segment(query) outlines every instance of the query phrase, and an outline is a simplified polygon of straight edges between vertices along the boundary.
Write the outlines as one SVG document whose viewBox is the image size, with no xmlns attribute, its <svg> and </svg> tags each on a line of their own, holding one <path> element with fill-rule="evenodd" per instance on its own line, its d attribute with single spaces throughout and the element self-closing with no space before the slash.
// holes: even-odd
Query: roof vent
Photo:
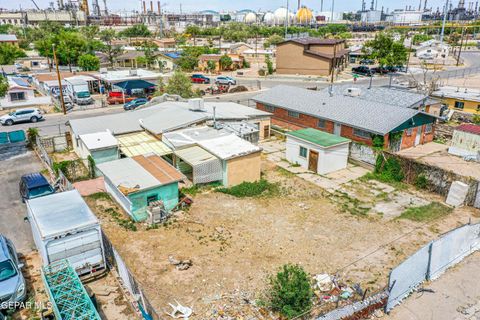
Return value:
<svg viewBox="0 0 480 320">
<path fill-rule="evenodd" d="M 344 93 L 346 96 L 357 97 L 361 95 L 362 91 L 360 88 L 347 88 Z"/>
</svg>

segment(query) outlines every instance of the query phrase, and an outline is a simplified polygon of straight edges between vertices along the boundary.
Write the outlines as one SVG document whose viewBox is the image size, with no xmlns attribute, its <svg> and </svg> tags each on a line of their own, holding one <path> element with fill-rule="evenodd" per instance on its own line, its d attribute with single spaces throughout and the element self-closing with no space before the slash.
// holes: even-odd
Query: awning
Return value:
<svg viewBox="0 0 480 320">
<path fill-rule="evenodd" d="M 124 90 L 141 89 L 151 88 L 156 86 L 156 85 L 150 82 L 143 80 L 127 80 L 129 81 L 125 81 L 114 84 L 114 86 L 118 87 Z"/>
<path fill-rule="evenodd" d="M 167 155 L 172 153 L 172 151 L 166 144 L 145 132 L 137 133 L 122 135 L 116 137 L 119 143 L 120 149 L 127 157 L 132 157 L 142 155 L 155 154 L 159 156 Z"/>
<path fill-rule="evenodd" d="M 190 165 L 194 166 L 213 160 L 219 160 L 219 159 L 207 151 L 202 148 L 198 146 L 194 146 L 188 148 L 177 150 L 173 153 Z"/>
<path fill-rule="evenodd" d="M 183 149 L 177 150 L 174 152 L 176 156 L 192 167 L 192 180 L 193 184 L 206 183 L 223 180 L 223 172 L 222 163 L 220 159 L 215 156 L 204 149 L 198 146 L 193 146 Z M 177 164 L 181 168 L 181 164 Z"/>
</svg>

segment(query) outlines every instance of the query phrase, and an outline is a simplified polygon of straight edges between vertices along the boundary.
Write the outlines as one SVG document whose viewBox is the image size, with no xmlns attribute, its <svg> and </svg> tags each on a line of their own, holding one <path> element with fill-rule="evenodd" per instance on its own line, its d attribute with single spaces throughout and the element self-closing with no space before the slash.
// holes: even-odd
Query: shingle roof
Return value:
<svg viewBox="0 0 480 320">
<path fill-rule="evenodd" d="M 295 42 L 304 45 L 314 44 L 323 45 L 328 45 L 337 44 L 345 42 L 345 40 L 339 39 L 323 39 L 312 37 L 304 37 L 302 38 L 298 38 L 286 40 L 286 41 L 282 43 L 291 42 Z"/>
<path fill-rule="evenodd" d="M 455 130 L 460 131 L 461 131 L 478 135 L 480 135 L 480 125 L 470 124 L 463 124 L 455 128 Z"/>
<path fill-rule="evenodd" d="M 384 135 L 421 112 L 417 110 L 390 105 L 383 103 L 365 100 L 343 95 L 335 95 L 331 96 L 327 91 L 314 91 L 296 87 L 280 85 L 253 97 L 253 101 L 301 113 L 347 125 L 374 133 Z"/>
<path fill-rule="evenodd" d="M 367 85 L 362 85 L 342 84 L 333 86 L 333 90 L 332 91 L 334 95 L 345 95 L 346 91 L 351 88 L 356 88 L 361 90 L 361 94 L 355 99 L 361 99 L 369 101 L 382 103 L 407 108 L 411 108 L 419 106 L 428 100 L 428 95 L 408 90 L 401 88 L 381 86 L 372 86 L 369 90 Z M 326 88 L 322 91 L 328 92 L 330 88 Z"/>
<path fill-rule="evenodd" d="M 341 144 L 349 143 L 351 140 L 340 136 L 324 132 L 311 128 L 306 128 L 300 130 L 289 132 L 288 131 L 287 136 L 292 136 L 323 147 L 330 147 Z"/>
</svg>

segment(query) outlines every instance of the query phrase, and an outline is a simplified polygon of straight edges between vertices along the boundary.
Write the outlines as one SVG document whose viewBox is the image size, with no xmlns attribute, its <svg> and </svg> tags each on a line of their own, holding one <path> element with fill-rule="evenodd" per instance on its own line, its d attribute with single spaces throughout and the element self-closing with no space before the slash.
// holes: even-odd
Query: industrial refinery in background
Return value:
<svg viewBox="0 0 480 320">
<path fill-rule="evenodd" d="M 144 23 L 148 25 L 157 25 L 161 24 L 166 28 L 174 27 L 180 30 L 191 24 L 202 26 L 214 26 L 231 21 L 249 24 L 276 25 L 315 25 L 329 23 L 378 24 L 406 25 L 417 24 L 434 20 L 442 20 L 446 13 L 447 21 L 473 20 L 479 16 L 479 2 L 467 2 L 459 0 L 455 5 L 452 0 L 445 1 L 444 7 L 433 7 L 429 5 L 428 0 L 419 0 L 418 5 L 408 5 L 403 8 L 385 8 L 379 0 L 358 1 L 359 10 L 350 12 L 339 12 L 334 10 L 335 1 L 322 0 L 317 8 L 310 8 L 302 5 L 301 0 L 289 7 L 281 7 L 271 11 L 262 11 L 250 9 L 244 9 L 236 11 L 224 11 L 206 10 L 194 12 L 184 12 L 180 3 L 177 10 L 171 10 L 172 7 L 159 1 L 145 0 L 139 0 L 137 10 L 114 12 L 108 9 L 108 0 L 60 0 L 53 2 L 46 8 L 39 7 L 35 1 L 31 0 L 37 9 L 21 10 L 12 10 L 0 9 L 0 24 L 27 25 L 35 25 L 44 20 L 55 21 L 67 25 L 83 25 L 88 24 L 126 26 L 139 23 Z"/>
</svg>

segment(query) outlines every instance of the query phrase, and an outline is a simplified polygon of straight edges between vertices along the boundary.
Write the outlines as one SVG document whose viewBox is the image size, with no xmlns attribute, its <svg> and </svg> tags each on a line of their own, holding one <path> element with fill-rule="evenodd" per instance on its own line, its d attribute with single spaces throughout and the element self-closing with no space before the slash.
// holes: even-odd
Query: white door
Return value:
<svg viewBox="0 0 480 320">
<path fill-rule="evenodd" d="M 420 143 L 422 131 L 422 127 L 420 126 L 416 128 L 418 129 L 417 130 L 415 140 L 415 146 L 419 145 Z"/>
<path fill-rule="evenodd" d="M 340 136 L 341 134 L 341 124 L 335 123 L 334 124 L 334 134 Z"/>
</svg>

